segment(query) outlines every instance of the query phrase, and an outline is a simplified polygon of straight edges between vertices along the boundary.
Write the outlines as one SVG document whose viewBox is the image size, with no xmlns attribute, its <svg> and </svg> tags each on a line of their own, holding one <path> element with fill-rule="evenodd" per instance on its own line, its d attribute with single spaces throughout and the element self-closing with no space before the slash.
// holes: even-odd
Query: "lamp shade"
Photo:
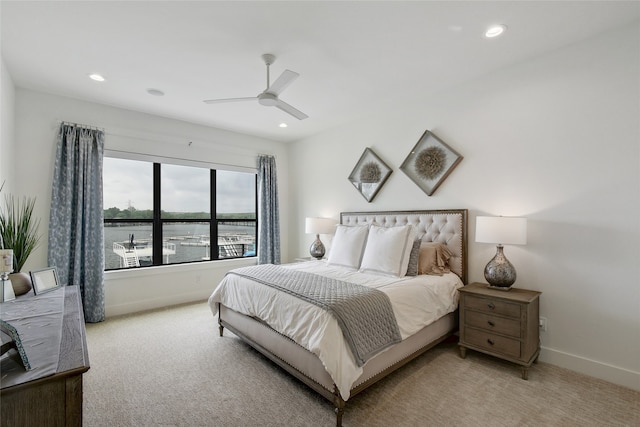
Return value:
<svg viewBox="0 0 640 427">
<path fill-rule="evenodd" d="M 334 234 L 336 227 L 337 221 L 333 219 L 329 218 L 307 217 L 305 221 L 305 233 L 310 234 Z"/>
<path fill-rule="evenodd" d="M 527 222 L 526 218 L 518 217 L 498 217 L 478 216 L 476 219 L 476 242 L 515 245 L 513 244 L 524 245 L 527 241 Z"/>
</svg>

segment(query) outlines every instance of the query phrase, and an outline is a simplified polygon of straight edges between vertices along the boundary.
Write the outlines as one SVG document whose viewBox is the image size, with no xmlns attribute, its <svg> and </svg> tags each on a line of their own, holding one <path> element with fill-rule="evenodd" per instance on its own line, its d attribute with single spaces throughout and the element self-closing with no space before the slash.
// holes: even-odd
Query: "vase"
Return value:
<svg viewBox="0 0 640 427">
<path fill-rule="evenodd" d="M 28 293 L 32 288 L 32 283 L 29 273 L 17 272 L 9 275 L 9 279 L 11 282 L 16 296 L 22 295 Z"/>
</svg>

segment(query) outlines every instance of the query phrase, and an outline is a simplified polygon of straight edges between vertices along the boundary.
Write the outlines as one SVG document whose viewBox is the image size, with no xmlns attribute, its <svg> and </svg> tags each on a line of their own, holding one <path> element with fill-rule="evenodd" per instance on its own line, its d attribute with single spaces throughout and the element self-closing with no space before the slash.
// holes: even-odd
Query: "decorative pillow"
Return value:
<svg viewBox="0 0 640 427">
<path fill-rule="evenodd" d="M 416 276 L 418 271 L 418 267 L 419 257 L 420 252 L 421 238 L 419 238 L 414 241 L 413 246 L 410 253 L 406 276 Z"/>
<path fill-rule="evenodd" d="M 332 243 L 327 262 L 328 264 L 350 268 L 357 270 L 360 266 L 363 252 L 368 234 L 369 226 L 352 226 L 338 225 Z"/>
<path fill-rule="evenodd" d="M 375 273 L 400 277 L 406 275 L 409 262 L 410 254 L 417 233 L 411 225 L 396 227 L 383 227 L 372 225 L 369 230 L 367 241 L 360 270 L 362 272 Z"/>
<path fill-rule="evenodd" d="M 420 249 L 418 267 L 418 274 L 442 275 L 445 273 L 451 272 L 447 261 L 451 258 L 452 253 L 445 244 L 438 242 L 425 242 L 420 245 Z"/>
</svg>

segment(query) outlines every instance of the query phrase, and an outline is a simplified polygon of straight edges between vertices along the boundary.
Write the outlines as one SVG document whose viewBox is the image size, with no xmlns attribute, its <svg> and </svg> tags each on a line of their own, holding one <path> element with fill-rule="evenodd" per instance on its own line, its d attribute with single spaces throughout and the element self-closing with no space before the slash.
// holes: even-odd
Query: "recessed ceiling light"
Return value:
<svg viewBox="0 0 640 427">
<path fill-rule="evenodd" d="M 103 82 L 106 80 L 104 76 L 101 75 L 96 73 L 94 73 L 89 75 L 89 78 L 95 81 L 102 82 Z"/>
<path fill-rule="evenodd" d="M 499 36 L 505 32 L 508 26 L 501 24 L 497 25 L 494 25 L 488 28 L 486 32 L 485 33 L 485 37 L 489 38 L 493 38 Z"/>
<path fill-rule="evenodd" d="M 285 123 L 280 123 L 279 126 L 281 128 L 285 128 L 289 126 Z"/>
<path fill-rule="evenodd" d="M 163 96 L 165 95 L 163 91 L 158 89 L 150 88 L 148 90 L 147 88 L 147 93 L 154 96 Z"/>
</svg>

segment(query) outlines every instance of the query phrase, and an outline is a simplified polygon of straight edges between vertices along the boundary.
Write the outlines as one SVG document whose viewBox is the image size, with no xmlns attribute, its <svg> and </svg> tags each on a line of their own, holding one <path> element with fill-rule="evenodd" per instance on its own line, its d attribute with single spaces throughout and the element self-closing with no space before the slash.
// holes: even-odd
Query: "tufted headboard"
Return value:
<svg viewBox="0 0 640 427">
<path fill-rule="evenodd" d="M 342 212 L 340 216 L 340 223 L 346 225 L 362 225 L 375 223 L 380 226 L 389 227 L 410 224 L 417 228 L 424 242 L 432 241 L 445 243 L 453 254 L 449 262 L 451 270 L 459 276 L 465 285 L 467 284 L 467 209 L 460 210 L 441 210 L 407 211 L 354 212 Z"/>
</svg>

